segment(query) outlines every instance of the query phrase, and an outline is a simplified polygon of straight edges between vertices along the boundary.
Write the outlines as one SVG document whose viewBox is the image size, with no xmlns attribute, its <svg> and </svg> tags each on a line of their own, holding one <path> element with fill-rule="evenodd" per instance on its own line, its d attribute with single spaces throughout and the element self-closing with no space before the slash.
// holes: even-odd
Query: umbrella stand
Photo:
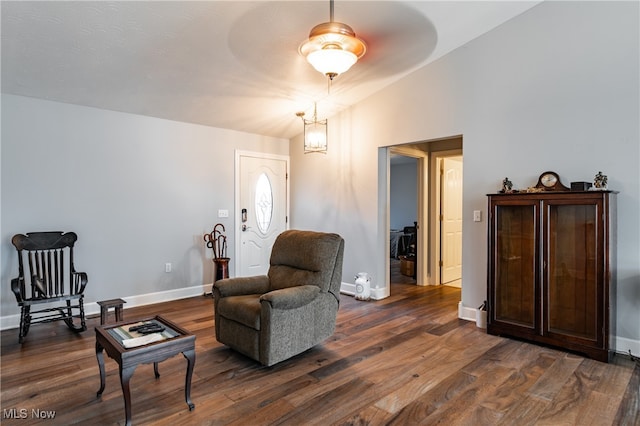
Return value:
<svg viewBox="0 0 640 426">
<path fill-rule="evenodd" d="M 226 256 L 227 243 L 226 242 L 226 236 L 224 235 L 225 229 L 223 224 L 219 223 L 214 226 L 213 232 L 204 235 L 204 239 L 207 247 L 212 249 L 214 254 L 213 261 L 215 265 L 215 270 L 214 283 L 219 280 L 229 277 L 229 271 L 228 266 L 230 258 Z"/>
</svg>

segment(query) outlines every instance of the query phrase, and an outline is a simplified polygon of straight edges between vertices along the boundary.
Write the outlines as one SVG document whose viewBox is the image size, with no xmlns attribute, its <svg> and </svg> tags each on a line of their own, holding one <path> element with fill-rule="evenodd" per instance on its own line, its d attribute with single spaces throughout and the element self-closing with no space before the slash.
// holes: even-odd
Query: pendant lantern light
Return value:
<svg viewBox="0 0 640 426">
<path fill-rule="evenodd" d="M 314 104 L 314 112 L 312 121 L 304 119 L 305 112 L 299 112 L 295 114 L 302 119 L 304 126 L 304 153 L 327 153 L 327 119 L 321 120 L 317 120 L 317 110 L 315 102 Z"/>
</svg>

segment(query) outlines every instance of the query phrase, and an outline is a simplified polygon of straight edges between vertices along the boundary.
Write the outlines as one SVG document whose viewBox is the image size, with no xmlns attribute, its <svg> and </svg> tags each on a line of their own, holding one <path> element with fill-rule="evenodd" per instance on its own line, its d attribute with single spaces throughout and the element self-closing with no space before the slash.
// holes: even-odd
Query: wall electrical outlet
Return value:
<svg viewBox="0 0 640 426">
<path fill-rule="evenodd" d="M 170 263 L 166 263 L 165 266 L 165 272 L 168 273 L 172 271 L 172 264 Z"/>
</svg>

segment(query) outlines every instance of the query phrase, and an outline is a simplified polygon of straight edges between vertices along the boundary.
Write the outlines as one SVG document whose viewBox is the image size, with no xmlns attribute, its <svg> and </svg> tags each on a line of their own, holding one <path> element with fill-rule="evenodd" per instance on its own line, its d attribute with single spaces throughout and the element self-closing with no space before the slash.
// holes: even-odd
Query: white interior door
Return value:
<svg viewBox="0 0 640 426">
<path fill-rule="evenodd" d="M 284 158 L 265 157 L 259 154 L 239 153 L 237 164 L 238 189 L 236 211 L 237 216 L 236 223 L 236 239 L 239 243 L 236 247 L 236 276 L 248 276 L 263 275 L 267 273 L 272 246 L 277 236 L 287 228 L 288 204 L 288 159 Z"/>
<path fill-rule="evenodd" d="M 462 157 L 445 157 L 443 160 L 443 166 L 441 200 L 441 268 L 441 284 L 446 284 L 461 279 L 462 271 L 462 170 Z"/>
</svg>

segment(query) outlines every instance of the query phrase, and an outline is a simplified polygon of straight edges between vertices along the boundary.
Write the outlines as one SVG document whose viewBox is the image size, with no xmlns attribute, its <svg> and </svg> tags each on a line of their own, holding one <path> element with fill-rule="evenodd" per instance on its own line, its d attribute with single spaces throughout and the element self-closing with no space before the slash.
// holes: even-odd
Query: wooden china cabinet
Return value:
<svg viewBox="0 0 640 426">
<path fill-rule="evenodd" d="M 563 348 L 605 362 L 609 361 L 611 353 L 610 338 L 615 322 L 613 286 L 615 265 L 615 191 L 566 191 L 501 194 L 488 194 L 489 219 L 488 252 L 488 313 L 487 332 L 496 335 L 510 336 Z"/>
</svg>

